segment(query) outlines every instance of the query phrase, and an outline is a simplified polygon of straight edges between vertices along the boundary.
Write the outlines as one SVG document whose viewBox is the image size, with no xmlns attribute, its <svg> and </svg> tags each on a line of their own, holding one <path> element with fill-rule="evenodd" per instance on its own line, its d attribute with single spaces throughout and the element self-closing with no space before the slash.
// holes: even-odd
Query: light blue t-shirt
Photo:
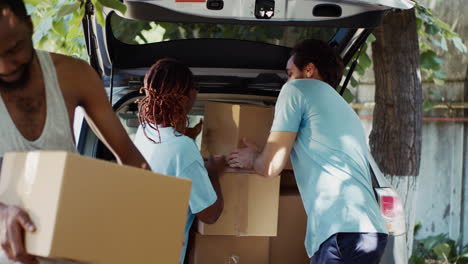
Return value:
<svg viewBox="0 0 468 264">
<path fill-rule="evenodd" d="M 297 132 L 297 137 L 291 153 L 291 159 L 297 183 L 308 217 L 305 244 L 309 256 L 313 256 L 321 244 L 332 235 L 339 232 L 372 232 L 387 233 L 372 187 L 367 158 L 369 152 L 364 131 L 359 118 L 352 109 L 331 86 L 321 81 L 310 79 L 301 79 L 288 82 L 283 86 L 277 101 L 272 131 Z"/>
<path fill-rule="evenodd" d="M 140 126 L 135 137 L 134 143 L 151 167 L 152 171 L 158 173 L 192 180 L 192 185 L 189 203 L 189 209 L 184 236 L 184 244 L 181 255 L 180 263 L 184 262 L 187 247 L 189 231 L 194 220 L 196 214 L 210 206 L 217 200 L 217 195 L 213 188 L 206 169 L 204 166 L 204 162 L 196 144 L 191 138 L 183 135 L 175 136 L 173 127 L 159 128 L 161 139 L 161 144 L 156 144 L 151 141 L 144 135 L 143 128 Z M 145 130 L 149 137 L 157 142 L 159 141 L 158 133 L 147 126 Z"/>
</svg>

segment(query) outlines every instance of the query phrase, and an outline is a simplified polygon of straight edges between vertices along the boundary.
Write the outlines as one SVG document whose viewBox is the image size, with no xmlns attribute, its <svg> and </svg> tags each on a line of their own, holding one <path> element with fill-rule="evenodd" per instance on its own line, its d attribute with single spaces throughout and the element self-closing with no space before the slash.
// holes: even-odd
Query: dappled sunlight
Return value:
<svg viewBox="0 0 468 264">
<path fill-rule="evenodd" d="M 288 159 L 289 155 L 288 150 L 286 147 L 280 147 L 276 152 L 272 159 L 272 160 L 268 169 L 268 175 L 272 175 L 275 172 L 281 171 L 283 165 L 283 161 Z"/>
<path fill-rule="evenodd" d="M 377 249 L 379 240 L 378 241 L 378 236 L 368 235 L 364 236 L 361 236 L 361 238 L 356 247 L 361 253 L 369 253 L 373 252 Z"/>
<path fill-rule="evenodd" d="M 343 190 L 344 199 L 348 201 L 351 201 L 350 205 L 364 205 L 365 203 L 365 199 L 361 189 L 354 185 L 350 185 L 352 186 L 346 186 Z"/>
<path fill-rule="evenodd" d="M 332 207 L 336 200 L 340 199 L 339 195 L 340 195 L 343 179 L 336 177 L 331 177 L 329 173 L 322 172 L 318 179 L 316 187 L 317 191 L 319 195 L 315 201 L 315 208 L 317 212 L 323 212 L 327 210 Z M 330 168 L 332 171 L 337 169 L 329 165 L 325 166 Z"/>
</svg>

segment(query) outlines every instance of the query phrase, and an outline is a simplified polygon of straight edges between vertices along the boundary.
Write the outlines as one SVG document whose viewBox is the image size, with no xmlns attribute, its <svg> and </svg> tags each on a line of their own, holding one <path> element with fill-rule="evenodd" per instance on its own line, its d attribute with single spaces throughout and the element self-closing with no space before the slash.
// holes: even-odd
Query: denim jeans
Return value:
<svg viewBox="0 0 468 264">
<path fill-rule="evenodd" d="M 324 242 L 321 245 L 319 249 L 314 255 L 311 260 L 311 264 L 378 264 L 384 252 L 385 247 L 387 243 L 388 235 L 380 233 L 338 233 L 333 235 Z"/>
</svg>

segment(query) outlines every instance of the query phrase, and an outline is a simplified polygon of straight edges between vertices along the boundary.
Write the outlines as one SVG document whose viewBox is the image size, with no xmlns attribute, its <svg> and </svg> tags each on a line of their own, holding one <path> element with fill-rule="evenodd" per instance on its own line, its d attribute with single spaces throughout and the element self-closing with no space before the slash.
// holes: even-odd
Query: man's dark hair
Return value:
<svg viewBox="0 0 468 264">
<path fill-rule="evenodd" d="M 336 50 L 321 40 L 309 39 L 310 40 L 305 40 L 295 46 L 292 51 L 293 59 L 294 64 L 302 71 L 309 63 L 313 63 L 317 68 L 322 79 L 331 86 L 336 88 L 339 84 L 343 74 L 344 66 L 342 61 Z"/>
<path fill-rule="evenodd" d="M 28 19 L 29 17 L 24 3 L 23 0 L 0 0 L 0 11 L 4 9 L 10 9 L 13 13 L 13 14 L 19 18 L 24 19 Z M 2 15 L 2 12 L 0 12 L 0 19 Z"/>
</svg>

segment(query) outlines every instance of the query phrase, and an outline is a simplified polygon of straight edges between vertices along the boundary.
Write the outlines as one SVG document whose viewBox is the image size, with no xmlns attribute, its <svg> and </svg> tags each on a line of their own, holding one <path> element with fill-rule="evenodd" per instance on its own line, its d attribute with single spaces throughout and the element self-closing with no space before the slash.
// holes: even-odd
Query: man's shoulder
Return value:
<svg viewBox="0 0 468 264">
<path fill-rule="evenodd" d="M 65 55 L 54 53 L 49 53 L 52 59 L 57 70 L 57 71 L 61 70 L 74 71 L 83 71 L 83 70 L 87 71 L 93 68 L 85 61 L 84 60 Z"/>
<path fill-rule="evenodd" d="M 65 91 L 65 97 L 70 98 L 70 96 L 80 98 L 82 94 L 90 93 L 90 89 L 94 89 L 98 85 L 102 85 L 102 82 L 95 70 L 85 61 L 80 59 L 64 55 L 53 53 L 49 53 L 55 67 L 55 69 L 62 91 Z"/>
</svg>

